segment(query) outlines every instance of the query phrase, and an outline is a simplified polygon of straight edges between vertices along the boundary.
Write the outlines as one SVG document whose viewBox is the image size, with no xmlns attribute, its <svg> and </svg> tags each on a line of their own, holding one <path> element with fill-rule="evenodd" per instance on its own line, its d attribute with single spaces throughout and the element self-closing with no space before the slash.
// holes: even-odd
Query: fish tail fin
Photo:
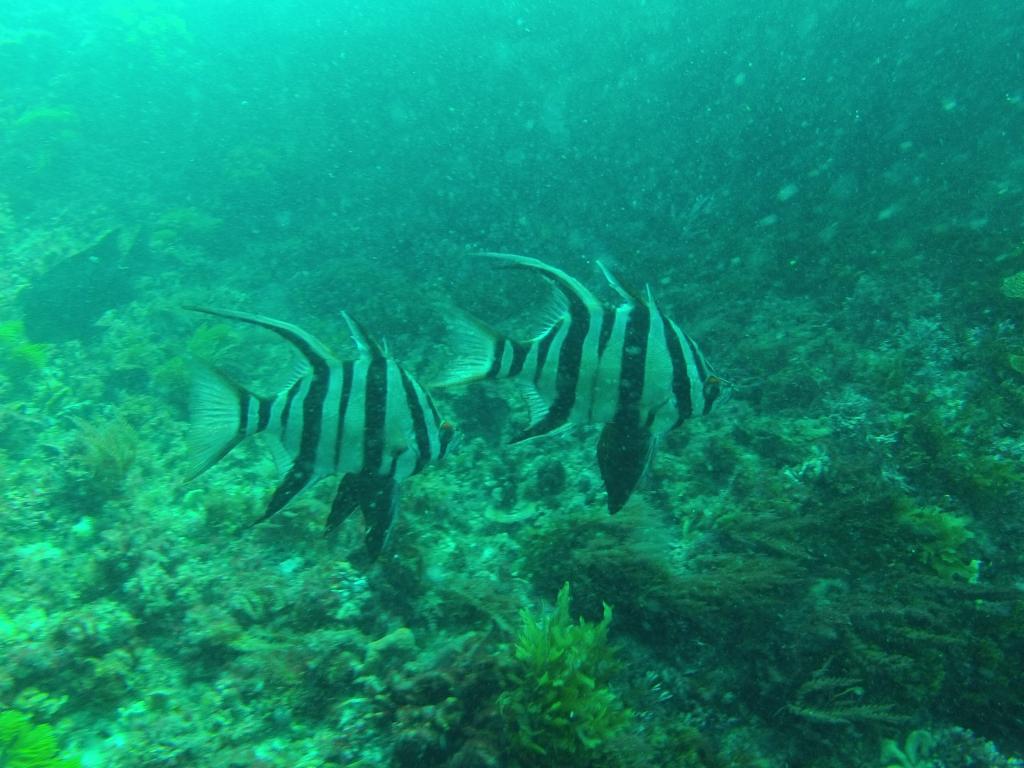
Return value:
<svg viewBox="0 0 1024 768">
<path fill-rule="evenodd" d="M 458 313 L 449 319 L 449 326 L 458 356 L 434 385 L 443 387 L 457 385 L 490 378 L 511 378 L 520 372 L 529 344 L 512 340 L 471 315 L 464 313 Z"/>
<path fill-rule="evenodd" d="M 269 401 L 253 394 L 220 371 L 205 365 L 196 365 L 193 372 L 190 405 L 191 425 L 188 438 L 191 461 L 185 482 L 193 480 L 219 461 L 247 436 L 262 430 L 260 415 L 268 409 Z"/>
</svg>

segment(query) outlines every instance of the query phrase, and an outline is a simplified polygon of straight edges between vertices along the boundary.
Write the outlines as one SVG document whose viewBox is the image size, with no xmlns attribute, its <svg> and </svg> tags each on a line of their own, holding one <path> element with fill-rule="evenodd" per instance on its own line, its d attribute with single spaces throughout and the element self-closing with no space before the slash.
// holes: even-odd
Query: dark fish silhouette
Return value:
<svg viewBox="0 0 1024 768">
<path fill-rule="evenodd" d="M 530 409 L 531 424 L 512 441 L 517 442 L 545 435 L 573 424 L 603 424 L 597 448 L 598 465 L 606 490 L 609 510 L 614 514 L 624 505 L 645 474 L 653 456 L 658 438 L 693 416 L 707 415 L 726 385 L 707 362 L 696 343 L 659 308 L 649 287 L 644 294 L 627 287 L 599 263 L 605 277 L 624 302 L 615 307 L 606 306 L 579 282 L 561 270 L 536 259 L 510 254 L 483 254 L 541 275 L 555 287 L 555 299 L 542 332 L 530 340 L 514 340 L 469 317 L 455 323 L 465 344 L 463 357 L 452 366 L 442 386 L 484 379 L 510 378 L 520 383 Z"/>
<path fill-rule="evenodd" d="M 30 342 L 55 343 L 78 339 L 85 340 L 95 336 L 102 330 L 95 322 L 108 310 L 124 305 L 135 296 L 134 276 L 126 264 L 136 265 L 142 260 L 138 258 L 143 238 L 135 238 L 126 256 L 122 256 L 118 243 L 120 230 L 115 229 L 108 232 L 95 244 L 63 260 L 33 278 L 28 286 L 19 293 L 18 302 L 21 307 L 25 335 Z"/>
<path fill-rule="evenodd" d="M 371 559 L 378 557 L 397 516 L 399 483 L 445 457 L 456 435 L 454 427 L 440 416 L 428 392 L 349 316 L 342 312 L 360 352 L 356 360 L 337 360 L 319 340 L 296 326 L 264 316 L 229 310 L 189 307 L 193 311 L 244 322 L 269 330 L 292 344 L 305 363 L 289 385 L 273 396 L 259 397 L 212 369 L 199 368 L 193 389 L 191 438 L 193 462 L 188 479 L 200 476 L 249 435 L 264 433 L 284 475 L 258 523 L 273 516 L 308 486 L 327 476 L 341 476 L 325 529 L 326 534 L 338 527 L 357 507 L 363 511 L 366 549 Z"/>
</svg>

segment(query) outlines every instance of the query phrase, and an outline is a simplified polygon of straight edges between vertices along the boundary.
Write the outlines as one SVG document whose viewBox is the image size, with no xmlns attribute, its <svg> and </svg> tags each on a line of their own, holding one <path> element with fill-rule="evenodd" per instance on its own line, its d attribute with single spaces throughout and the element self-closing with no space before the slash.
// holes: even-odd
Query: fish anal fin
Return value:
<svg viewBox="0 0 1024 768">
<path fill-rule="evenodd" d="M 357 474 L 345 474 L 340 481 L 325 525 L 324 536 L 328 535 L 341 525 L 355 509 L 359 505 L 360 497 L 358 486 L 361 476 Z"/>
<path fill-rule="evenodd" d="M 598 464 L 607 495 L 608 511 L 613 515 L 623 507 L 646 473 L 653 457 L 656 440 L 650 431 L 634 420 L 620 420 L 607 423 L 602 430 L 598 444 Z"/>
<path fill-rule="evenodd" d="M 367 554 L 371 560 L 375 560 L 382 550 L 397 517 L 398 499 L 398 485 L 392 477 L 366 473 L 346 474 L 341 480 L 325 526 L 325 535 L 329 534 L 345 521 L 357 507 L 362 510 L 364 525 L 364 543 Z"/>
<path fill-rule="evenodd" d="M 249 526 L 253 527 L 267 520 L 289 504 L 292 500 L 315 480 L 312 466 L 305 463 L 295 463 L 289 468 L 281 482 L 274 491 L 263 515 Z"/>
</svg>

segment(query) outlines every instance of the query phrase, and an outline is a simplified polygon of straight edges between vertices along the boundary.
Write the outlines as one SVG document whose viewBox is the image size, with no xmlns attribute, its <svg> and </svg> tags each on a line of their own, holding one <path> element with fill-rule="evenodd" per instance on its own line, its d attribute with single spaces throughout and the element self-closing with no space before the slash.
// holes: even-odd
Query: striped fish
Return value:
<svg viewBox="0 0 1024 768">
<path fill-rule="evenodd" d="M 280 335 L 300 353 L 304 366 L 289 385 L 273 397 L 258 397 L 213 369 L 200 369 L 193 383 L 191 444 L 193 461 L 188 480 L 196 478 L 220 460 L 247 436 L 266 433 L 283 477 L 257 524 L 273 516 L 308 486 L 327 476 L 341 476 L 325 529 L 325 535 L 339 526 L 358 506 L 362 510 L 365 527 L 365 547 L 373 559 L 383 547 L 396 516 L 399 483 L 445 455 L 456 432 L 450 423 L 441 419 L 429 394 L 348 315 L 343 315 L 359 351 L 358 360 L 338 361 L 321 342 L 296 326 L 260 315 L 192 306 L 185 309 L 255 325 Z"/>
<path fill-rule="evenodd" d="M 658 438 L 692 416 L 709 414 L 725 383 L 715 375 L 696 344 L 658 307 L 649 287 L 643 295 L 625 287 L 599 262 L 602 272 L 624 302 L 613 309 L 597 299 L 587 288 L 561 270 L 536 259 L 511 254 L 483 253 L 508 265 L 540 273 L 555 287 L 555 303 L 544 331 L 529 341 L 516 341 L 468 317 L 455 328 L 465 343 L 464 356 L 451 368 L 442 386 L 484 379 L 511 378 L 520 382 L 530 408 L 531 424 L 512 441 L 517 442 L 544 435 L 572 424 L 604 424 L 598 443 L 598 464 L 606 490 L 609 510 L 614 514 L 624 505 L 647 470 Z"/>
</svg>

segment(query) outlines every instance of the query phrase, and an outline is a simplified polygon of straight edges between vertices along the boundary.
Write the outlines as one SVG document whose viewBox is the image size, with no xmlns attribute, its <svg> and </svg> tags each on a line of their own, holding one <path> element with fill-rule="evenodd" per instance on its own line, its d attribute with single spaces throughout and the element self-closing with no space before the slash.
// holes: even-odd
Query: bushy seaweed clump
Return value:
<svg viewBox="0 0 1024 768">
<path fill-rule="evenodd" d="M 51 726 L 45 724 L 33 725 L 30 716 L 21 712 L 11 710 L 0 712 L 0 768 L 78 768 L 79 760 L 59 757 L 56 740 Z"/>
<path fill-rule="evenodd" d="M 499 707 L 507 723 L 513 750 L 530 765 L 584 765 L 627 721 L 630 715 L 608 683 L 615 666 L 612 652 L 607 643 L 607 635 L 612 616 L 612 610 L 606 603 L 600 623 L 573 622 L 569 612 L 570 588 L 566 582 L 558 594 L 554 612 L 546 616 L 537 616 L 526 610 L 521 611 L 522 625 L 515 644 L 515 670 L 512 674 L 512 686 L 499 697 Z"/>
<path fill-rule="evenodd" d="M 15 382 L 35 379 L 47 361 L 47 347 L 42 344 L 31 343 L 25 335 L 23 323 L 17 319 L 0 323 L 0 373 Z"/>
</svg>

